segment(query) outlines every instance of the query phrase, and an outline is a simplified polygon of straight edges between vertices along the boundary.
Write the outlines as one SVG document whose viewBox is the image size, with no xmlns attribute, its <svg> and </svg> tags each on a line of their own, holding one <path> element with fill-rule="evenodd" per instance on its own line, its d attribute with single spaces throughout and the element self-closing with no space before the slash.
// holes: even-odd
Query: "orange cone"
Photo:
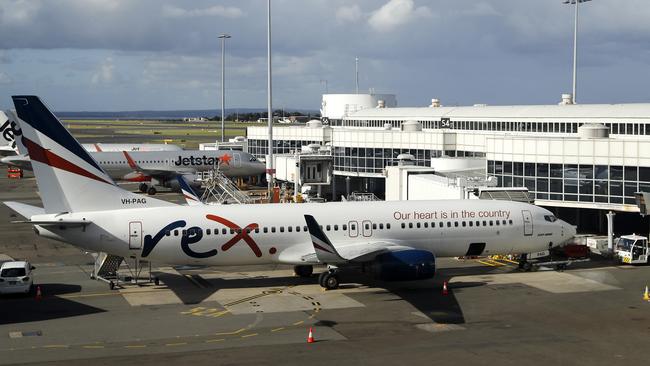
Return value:
<svg viewBox="0 0 650 366">
<path fill-rule="evenodd" d="M 37 286 L 36 290 L 36 294 L 35 299 L 37 300 L 41 300 L 42 298 L 42 293 L 40 285 L 38 286 Z"/>
<path fill-rule="evenodd" d="M 447 281 L 443 281 L 442 295 L 444 296 L 448 295 L 448 292 Z"/>
<path fill-rule="evenodd" d="M 314 343 L 315 341 L 314 337 L 313 336 L 312 328 L 310 326 L 309 331 L 308 337 L 307 339 L 307 343 Z"/>
</svg>

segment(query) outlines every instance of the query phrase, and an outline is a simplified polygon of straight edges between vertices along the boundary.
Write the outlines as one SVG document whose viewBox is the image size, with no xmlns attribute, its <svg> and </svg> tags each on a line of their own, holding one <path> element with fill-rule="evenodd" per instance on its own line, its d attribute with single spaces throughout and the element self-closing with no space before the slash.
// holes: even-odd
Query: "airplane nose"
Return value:
<svg viewBox="0 0 650 366">
<path fill-rule="evenodd" d="M 573 240 L 577 232 L 577 227 L 566 222 L 567 221 L 560 220 L 560 223 L 562 231 L 564 235 L 564 241 L 565 243 L 570 241 Z"/>
</svg>

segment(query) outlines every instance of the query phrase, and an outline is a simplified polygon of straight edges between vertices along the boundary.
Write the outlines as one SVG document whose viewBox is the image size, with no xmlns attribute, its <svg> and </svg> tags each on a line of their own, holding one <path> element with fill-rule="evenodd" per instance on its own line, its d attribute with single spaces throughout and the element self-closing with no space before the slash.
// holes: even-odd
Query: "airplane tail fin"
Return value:
<svg viewBox="0 0 650 366">
<path fill-rule="evenodd" d="M 0 133 L 4 142 L 2 149 L 10 152 L 12 150 L 18 154 L 22 153 L 18 151 L 17 140 L 16 136 L 20 136 L 21 131 L 17 124 L 15 113 L 10 110 L 5 111 L 0 111 Z"/>
<path fill-rule="evenodd" d="M 349 262 L 347 260 L 341 257 L 326 235 L 325 234 L 320 226 L 312 215 L 304 215 L 311 238 L 318 262 L 332 264 Z"/>
<path fill-rule="evenodd" d="M 21 136 L 22 136 L 22 129 L 20 128 L 21 122 L 15 110 L 7 110 L 6 114 L 11 124 L 11 131 L 10 135 L 13 140 L 13 147 L 17 155 L 28 155 L 27 148 L 23 144 Z"/>
<path fill-rule="evenodd" d="M 177 179 L 182 193 L 188 205 L 191 206 L 201 205 L 203 204 L 198 194 L 191 186 L 187 181 L 184 176 L 178 174 Z"/>
<path fill-rule="evenodd" d="M 45 106 L 37 96 L 12 96 L 22 132 L 22 142 L 28 151 L 46 213 L 70 212 L 170 206 L 175 204 L 139 195 L 124 190 L 116 185 L 108 175 L 63 126 L 53 113 Z"/>
</svg>

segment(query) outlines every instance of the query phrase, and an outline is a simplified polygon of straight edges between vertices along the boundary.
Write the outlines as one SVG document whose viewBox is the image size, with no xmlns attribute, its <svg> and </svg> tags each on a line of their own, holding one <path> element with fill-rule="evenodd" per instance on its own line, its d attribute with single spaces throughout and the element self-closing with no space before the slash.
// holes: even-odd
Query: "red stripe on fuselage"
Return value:
<svg viewBox="0 0 650 366">
<path fill-rule="evenodd" d="M 27 138 L 23 137 L 23 142 L 29 153 L 30 159 L 46 164 L 52 167 L 67 171 L 79 175 L 105 183 L 113 185 L 114 184 L 82 168 L 59 156 L 50 151 L 45 149 Z"/>
</svg>

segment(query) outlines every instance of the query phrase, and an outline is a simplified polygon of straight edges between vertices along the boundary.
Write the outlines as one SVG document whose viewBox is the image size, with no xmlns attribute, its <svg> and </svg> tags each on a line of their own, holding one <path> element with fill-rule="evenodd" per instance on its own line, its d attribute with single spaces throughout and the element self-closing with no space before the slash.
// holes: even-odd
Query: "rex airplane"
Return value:
<svg viewBox="0 0 650 366">
<path fill-rule="evenodd" d="M 237 177 L 261 175 L 265 172 L 265 165 L 257 160 L 253 155 L 242 151 L 224 150 L 213 150 L 209 151 L 201 150 L 153 150 L 152 144 L 143 144 L 139 146 L 131 146 L 130 151 L 119 151 L 113 150 L 120 146 L 128 148 L 129 144 L 117 144 L 113 146 L 102 144 L 93 144 L 88 148 L 84 147 L 98 164 L 113 180 L 140 183 L 140 191 L 153 195 L 157 192 L 155 186 L 162 186 L 176 190 L 180 189 L 176 176 L 182 174 L 190 184 L 196 185 L 196 179 L 198 174 L 212 169 L 219 164 L 219 170 L 228 177 Z M 31 169 L 31 160 L 26 148 L 20 142 L 19 136 L 22 130 L 14 128 L 11 133 L 16 139 L 17 150 L 21 155 L 3 157 L 0 162 L 25 169 Z M 16 116 L 15 120 L 20 128 L 25 122 Z M 103 151 L 104 147 L 109 147 L 112 151 Z M 142 150 L 135 150 L 141 146 Z"/>
<path fill-rule="evenodd" d="M 524 253 L 544 250 L 568 240 L 576 233 L 574 227 L 556 218 L 546 209 L 520 202 L 484 200 L 401 201 L 395 202 L 355 202 L 303 204 L 199 205 L 185 206 L 135 194 L 119 188 L 89 153 L 82 148 L 37 96 L 14 96 L 13 100 L 19 116 L 24 122 L 22 140 L 29 151 L 44 207 L 40 208 L 17 202 L 4 203 L 26 218 L 39 235 L 68 243 L 93 251 L 175 265 L 237 265 L 281 263 L 294 265 L 298 275 L 312 275 L 312 264 L 325 263 L 329 269 L 321 274 L 319 283 L 329 289 L 338 287 L 341 268 L 362 265 L 370 267 L 379 278 L 386 280 L 410 280 L 430 278 L 434 275 L 436 257 L 451 257 L 469 255 Z"/>
</svg>

